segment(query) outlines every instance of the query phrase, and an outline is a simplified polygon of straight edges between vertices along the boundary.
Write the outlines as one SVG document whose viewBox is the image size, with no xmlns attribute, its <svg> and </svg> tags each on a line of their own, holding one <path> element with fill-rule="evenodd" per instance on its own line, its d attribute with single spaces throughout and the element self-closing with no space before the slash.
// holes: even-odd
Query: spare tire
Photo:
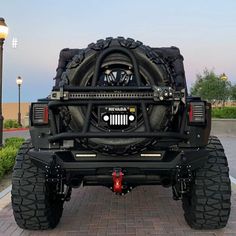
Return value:
<svg viewBox="0 0 236 236">
<path fill-rule="evenodd" d="M 91 81 L 94 73 L 96 61 L 101 52 L 108 48 L 125 48 L 129 50 L 136 59 L 141 80 L 142 86 L 148 85 L 165 86 L 169 86 L 176 88 L 175 84 L 172 78 L 171 69 L 166 61 L 158 55 L 156 51 L 148 46 L 144 46 L 141 42 L 130 39 L 125 39 L 121 37 L 116 38 L 108 38 L 105 40 L 100 40 L 95 43 L 89 45 L 86 49 L 82 50 L 72 58 L 71 62 L 68 63 L 66 71 L 62 75 L 62 80 L 72 86 L 91 86 Z M 134 153 L 141 150 L 145 150 L 147 146 L 156 142 L 156 139 L 138 138 L 90 138 L 76 140 L 85 146 L 93 149 L 97 149 L 102 152 L 113 154 L 127 154 Z M 125 71 L 133 72 L 133 66 L 129 57 L 121 52 L 117 51 L 106 56 L 102 62 L 99 73 L 99 77 L 96 86 L 133 86 L 137 85 L 136 78 L 132 77 L 132 81 L 127 81 L 122 84 L 106 80 L 106 71 L 114 70 L 116 74 L 121 74 Z M 170 110 L 170 107 L 163 105 L 148 106 L 147 109 L 151 128 L 156 131 L 164 131 L 168 129 L 168 124 L 172 117 Z M 81 131 L 85 121 L 86 107 L 69 106 L 68 108 L 71 115 L 71 120 L 69 128 L 74 131 Z M 98 126 L 98 118 L 96 112 L 97 107 L 93 107 L 89 130 L 95 132 L 109 132 Z M 144 131 L 145 129 L 141 110 L 139 110 L 137 126 L 131 131 Z"/>
</svg>

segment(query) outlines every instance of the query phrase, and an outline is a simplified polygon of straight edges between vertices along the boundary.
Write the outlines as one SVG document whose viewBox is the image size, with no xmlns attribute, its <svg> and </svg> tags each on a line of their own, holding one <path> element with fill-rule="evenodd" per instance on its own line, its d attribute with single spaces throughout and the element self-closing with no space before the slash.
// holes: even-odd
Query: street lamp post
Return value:
<svg viewBox="0 0 236 236">
<path fill-rule="evenodd" d="M 22 100 L 20 100 L 21 96 L 21 92 L 20 94 L 21 90 L 21 86 L 23 82 L 22 78 L 19 76 L 18 76 L 16 80 L 16 82 L 18 86 L 18 124 L 21 128 L 22 124 L 21 126 L 21 105 L 20 101 Z"/>
<path fill-rule="evenodd" d="M 2 147 L 3 143 L 3 118 L 4 120 L 2 113 L 2 77 L 3 59 L 3 45 L 6 38 L 8 34 L 8 28 L 6 24 L 4 19 L 0 17 L 0 147 Z"/>
</svg>

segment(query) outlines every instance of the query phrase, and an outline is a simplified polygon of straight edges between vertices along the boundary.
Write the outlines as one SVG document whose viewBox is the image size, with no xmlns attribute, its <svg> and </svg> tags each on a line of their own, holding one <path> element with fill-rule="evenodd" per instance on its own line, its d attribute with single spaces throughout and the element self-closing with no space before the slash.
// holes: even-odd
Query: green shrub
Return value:
<svg viewBox="0 0 236 236">
<path fill-rule="evenodd" d="M 221 118 L 236 119 L 236 107 L 222 107 L 220 108 L 216 107 L 218 108 L 213 108 L 212 111 L 212 117 L 215 118 Z"/>
<path fill-rule="evenodd" d="M 9 146 L 7 147 L 6 147 L 1 150 L 0 151 L 0 161 L 2 168 L 3 169 L 5 173 L 11 170 L 14 164 L 16 155 L 18 150 L 14 147 Z"/>
<path fill-rule="evenodd" d="M 0 181 L 3 176 L 5 172 L 4 170 L 1 162 L 2 162 L 0 158 Z"/>
<path fill-rule="evenodd" d="M 9 138 L 5 140 L 5 145 L 4 147 L 0 149 L 0 179 L 6 173 L 12 170 L 13 167 L 15 162 L 15 158 L 20 147 L 24 141 L 24 139 L 22 138 L 12 137 L 14 138 Z"/>
<path fill-rule="evenodd" d="M 17 121 L 16 120 L 8 119 L 10 120 L 5 120 L 4 123 L 4 128 L 6 129 L 15 128 L 19 128 L 19 125 Z"/>
<path fill-rule="evenodd" d="M 12 138 L 6 138 L 5 141 L 5 147 L 10 147 L 8 146 L 15 147 L 16 149 L 20 149 L 19 148 L 22 144 L 24 142 L 24 138 L 14 137 L 10 137 Z"/>
</svg>

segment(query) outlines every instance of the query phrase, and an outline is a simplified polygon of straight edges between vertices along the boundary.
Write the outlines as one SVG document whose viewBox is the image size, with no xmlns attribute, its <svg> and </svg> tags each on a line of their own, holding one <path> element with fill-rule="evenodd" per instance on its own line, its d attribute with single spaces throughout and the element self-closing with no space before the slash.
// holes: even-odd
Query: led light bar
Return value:
<svg viewBox="0 0 236 236">
<path fill-rule="evenodd" d="M 75 156 L 76 157 L 80 158 L 81 157 L 96 157 L 96 154 L 94 153 L 76 153 Z"/>
<path fill-rule="evenodd" d="M 157 153 L 141 153 L 141 157 L 161 157 L 162 155 L 163 154 Z"/>
</svg>

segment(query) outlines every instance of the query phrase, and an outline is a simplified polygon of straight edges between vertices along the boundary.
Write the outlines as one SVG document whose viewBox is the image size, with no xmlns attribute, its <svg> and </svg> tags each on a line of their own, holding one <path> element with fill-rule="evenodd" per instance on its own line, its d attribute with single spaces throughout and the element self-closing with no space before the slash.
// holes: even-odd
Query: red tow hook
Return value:
<svg viewBox="0 0 236 236">
<path fill-rule="evenodd" d="M 113 191 L 116 193 L 122 193 L 123 187 L 123 183 L 122 185 L 123 179 L 124 174 L 121 169 L 114 169 L 112 174 L 113 182 Z"/>
</svg>

